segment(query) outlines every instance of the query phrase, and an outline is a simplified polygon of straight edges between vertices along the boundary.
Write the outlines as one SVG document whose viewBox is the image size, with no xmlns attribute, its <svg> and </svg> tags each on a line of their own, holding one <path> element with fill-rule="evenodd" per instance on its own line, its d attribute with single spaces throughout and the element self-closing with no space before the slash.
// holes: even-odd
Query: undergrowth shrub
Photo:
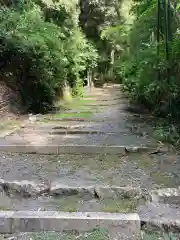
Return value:
<svg viewBox="0 0 180 240">
<path fill-rule="evenodd" d="M 135 0 L 131 9 L 134 13 L 135 19 L 131 27 L 126 36 L 128 45 L 120 56 L 116 58 L 115 64 L 116 74 L 124 86 L 124 90 L 128 91 L 132 101 L 139 102 L 143 104 L 157 115 L 165 117 L 170 115 L 174 118 L 178 118 L 180 114 L 180 81 L 179 77 L 180 61 L 179 63 L 180 55 L 180 44 L 179 31 L 176 25 L 176 21 L 172 18 L 172 39 L 169 43 L 169 59 L 166 60 L 166 49 L 164 37 L 162 37 L 159 43 L 159 56 L 157 53 L 157 44 L 156 37 L 157 29 L 156 31 L 157 23 L 157 8 L 156 1 L 151 1 Z M 161 29 L 161 37 L 164 33 L 164 29 Z M 168 76 L 169 71 L 169 78 Z"/>
<path fill-rule="evenodd" d="M 38 6 L 34 6 L 29 9 L 26 9 L 20 12 L 20 11 L 9 9 L 5 7 L 1 8 L 0 13 L 0 39 L 1 43 L 0 48 L 1 71 L 4 75 L 10 73 L 14 76 L 15 82 L 19 87 L 20 94 L 22 99 L 22 103 L 27 106 L 27 109 L 35 112 L 44 111 L 52 105 L 56 89 L 62 85 L 66 74 L 65 66 L 67 65 L 67 61 L 64 55 L 63 44 L 61 40 L 61 33 L 60 28 L 50 23 L 44 21 L 41 11 Z"/>
<path fill-rule="evenodd" d="M 42 10 L 40 5 L 38 5 L 32 1 L 19 1 L 9 6 L 1 5 L 0 10 L 0 59 L 1 75 L 12 75 L 14 80 L 14 85 L 18 86 L 20 96 L 21 96 L 23 106 L 26 106 L 27 111 L 37 112 L 44 112 L 50 109 L 54 102 L 55 97 L 65 85 L 68 82 L 71 87 L 76 88 L 75 94 L 79 94 L 80 90 L 80 86 L 83 80 L 79 78 L 80 72 L 93 66 L 96 62 L 97 54 L 95 49 L 85 38 L 80 29 L 76 24 L 66 26 L 70 28 L 65 30 L 65 26 L 62 26 L 64 21 L 60 25 L 60 19 L 56 24 L 51 21 L 50 17 L 45 16 L 44 9 Z M 61 10 L 56 9 L 58 14 Z"/>
<path fill-rule="evenodd" d="M 172 42 L 170 50 L 170 59 L 168 63 L 166 62 L 165 57 L 165 53 L 162 53 L 159 58 L 159 63 L 157 64 L 158 60 L 156 52 L 156 46 L 149 46 L 143 50 L 139 52 L 139 56 L 134 57 L 134 56 L 124 60 L 120 60 L 119 63 L 121 67 L 119 74 L 123 82 L 124 90 L 128 91 L 130 96 L 133 101 L 142 103 L 148 108 L 153 111 L 156 115 L 165 117 L 169 114 L 175 118 L 179 117 L 180 113 L 180 89 L 179 72 L 180 46 L 180 42 L 179 38 L 175 37 Z M 167 71 L 169 67 L 170 73 L 169 82 L 167 79 Z M 158 71 L 160 76 L 158 79 Z M 161 47 L 163 49 L 163 42 Z"/>
</svg>

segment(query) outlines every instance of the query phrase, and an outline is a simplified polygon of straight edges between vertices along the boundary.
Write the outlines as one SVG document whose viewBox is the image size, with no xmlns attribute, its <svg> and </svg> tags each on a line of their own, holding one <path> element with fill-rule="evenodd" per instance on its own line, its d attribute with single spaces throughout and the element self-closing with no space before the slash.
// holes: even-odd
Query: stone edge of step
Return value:
<svg viewBox="0 0 180 240">
<path fill-rule="evenodd" d="M 151 191 L 149 196 L 150 196 L 149 200 L 152 202 L 157 203 L 174 204 L 179 204 L 180 206 L 180 187 L 176 188 L 165 188 L 154 190 Z"/>
<path fill-rule="evenodd" d="M 22 181 L 8 181 L 0 178 L 0 186 L 2 191 L 9 195 L 20 195 L 21 197 L 28 198 L 36 196 L 46 195 L 53 196 L 71 196 L 78 195 L 83 198 L 83 197 L 88 195 L 92 199 L 96 198 L 103 199 L 105 198 L 124 199 L 124 198 L 129 199 L 133 198 L 139 199 L 143 199 L 147 201 L 156 203 L 175 204 L 180 204 L 180 188 L 165 188 L 153 190 L 149 190 L 138 187 L 127 186 L 123 187 L 110 185 L 105 186 L 101 185 L 89 186 L 73 186 L 65 185 L 55 182 L 51 182 L 48 184 L 41 183 L 41 184 L 26 180 Z"/>
<path fill-rule="evenodd" d="M 89 135 L 93 134 L 96 135 L 94 134 L 99 135 L 116 135 L 116 132 L 107 132 L 92 130 L 79 130 L 67 129 L 65 130 L 58 130 L 49 132 L 50 135 L 63 135 L 68 134 L 73 135 L 77 134 L 84 135 Z"/>
<path fill-rule="evenodd" d="M 145 228 L 153 228 L 155 232 L 156 230 L 161 230 L 167 232 L 180 232 L 180 219 L 177 219 L 169 217 L 169 218 L 160 217 L 158 218 L 150 218 L 144 219 L 142 218 L 140 219 L 141 223 L 142 229 Z"/>
<path fill-rule="evenodd" d="M 180 219 L 168 219 L 164 218 L 154 219 L 150 219 L 142 220 L 137 213 L 130 213 L 126 214 L 122 213 L 115 213 L 93 212 L 75 212 L 71 213 L 67 212 L 43 211 L 0 211 L 0 234 L 8 234 L 18 232 L 32 232 L 55 231 L 59 232 L 66 231 L 71 231 L 75 230 L 79 232 L 87 232 L 92 231 L 99 228 L 106 230 L 110 233 L 118 233 L 125 234 L 133 236 L 139 236 L 144 225 L 152 227 L 152 226 L 162 230 L 167 230 L 179 232 L 180 228 Z"/>
<path fill-rule="evenodd" d="M 23 144 L 13 145 L 8 144 L 6 145 L 0 145 L 0 151 L 3 152 L 19 153 L 40 154 L 44 154 L 48 155 L 53 154 L 77 154 L 75 155 L 87 153 L 88 154 L 101 154 L 105 153 L 110 154 L 124 154 L 142 152 L 156 151 L 156 149 L 154 146 L 150 147 L 142 146 L 123 146 L 114 145 L 116 146 L 110 145 L 103 145 L 105 146 L 99 145 L 101 146 L 93 145 L 47 145 L 36 145 L 36 143 L 32 144 L 26 145 L 28 144 L 21 145 Z"/>
<path fill-rule="evenodd" d="M 118 213 L 88 212 L 76 212 L 72 213 L 64 212 L 42 211 L 5 211 L 0 211 L 0 233 L 5 234 L 5 233 L 26 232 L 31 232 L 54 231 L 60 232 L 65 231 L 71 231 L 75 230 L 79 232 L 88 232 L 100 228 L 107 231 L 111 234 L 115 233 L 126 234 L 129 236 L 136 236 L 140 234 L 141 230 L 141 224 L 140 219 L 138 214 L 134 213 L 128 214 Z"/>
<path fill-rule="evenodd" d="M 9 181 L 2 179 L 0 179 L 0 185 L 1 191 L 4 191 L 7 195 L 11 196 L 14 195 L 18 195 L 25 198 L 29 198 L 37 196 L 42 196 L 46 195 L 51 196 L 72 196 L 77 195 L 83 198 L 85 196 L 89 196 L 90 199 L 99 198 L 99 199 L 108 198 L 117 198 L 121 199 L 126 198 L 143 198 L 147 195 L 146 191 L 139 188 L 135 188 L 130 186 L 126 187 L 112 186 L 103 186 L 99 185 L 91 186 L 70 186 L 61 184 L 54 182 L 47 184 L 38 184 L 32 181 Z"/>
</svg>

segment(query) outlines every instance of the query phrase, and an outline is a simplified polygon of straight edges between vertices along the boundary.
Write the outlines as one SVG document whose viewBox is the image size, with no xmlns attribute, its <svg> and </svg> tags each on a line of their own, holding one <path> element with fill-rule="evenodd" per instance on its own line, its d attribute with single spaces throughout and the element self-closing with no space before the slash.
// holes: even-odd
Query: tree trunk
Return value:
<svg viewBox="0 0 180 240">
<path fill-rule="evenodd" d="M 111 65 L 115 64 L 114 63 L 114 61 L 115 51 L 114 46 L 112 46 L 111 53 Z"/>
</svg>

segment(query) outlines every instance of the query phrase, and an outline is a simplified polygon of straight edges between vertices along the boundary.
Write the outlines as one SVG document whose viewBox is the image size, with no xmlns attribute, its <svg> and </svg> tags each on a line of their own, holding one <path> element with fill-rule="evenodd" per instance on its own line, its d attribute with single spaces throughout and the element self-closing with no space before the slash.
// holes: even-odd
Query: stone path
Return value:
<svg viewBox="0 0 180 240">
<path fill-rule="evenodd" d="M 0 165 L 0 177 L 6 181 L 20 181 L 27 180 L 36 184 L 42 183 L 46 185 L 57 184 L 66 187 L 84 187 L 85 189 L 91 186 L 98 187 L 99 185 L 108 187 L 110 190 L 112 186 L 125 187 L 130 187 L 141 188 L 148 192 L 154 189 L 170 187 L 179 187 L 180 183 L 180 175 L 179 177 L 180 165 L 179 156 L 172 152 L 167 152 L 167 147 L 159 143 L 152 137 L 153 133 L 151 121 L 151 117 L 147 113 L 142 110 L 131 108 L 125 95 L 121 92 L 120 87 L 109 87 L 101 89 L 94 89 L 90 90 L 86 89 L 84 100 L 76 100 L 72 103 L 64 104 L 60 112 L 32 117 L 30 121 L 14 132 L 4 137 L 0 137 L 0 148 L 1 152 Z M 120 195 L 114 199 L 110 196 L 100 200 L 97 196 L 90 200 L 86 194 L 81 195 L 73 194 L 68 195 L 64 193 L 59 196 L 50 196 L 46 194 L 37 197 L 33 197 L 26 198 L 22 197 L 22 190 L 16 189 L 16 194 L 12 196 L 12 192 L 13 187 L 10 187 L 9 193 L 2 188 L 0 195 L 0 209 L 5 210 L 32 211 L 51 211 L 80 212 L 120 212 L 128 213 L 135 212 L 139 214 L 143 221 L 148 221 L 154 218 L 168 218 L 170 211 L 175 220 L 180 216 L 178 213 L 179 209 L 179 199 L 175 204 L 159 202 L 153 203 L 149 203 L 145 198 L 135 199 L 132 196 L 128 198 Z M 75 236 L 71 234 L 71 238 L 66 239 L 95 239 L 79 235 Z M 16 239 L 29 239 L 33 236 L 25 235 L 18 235 Z M 122 236 L 116 237 L 112 239 L 123 239 Z M 41 235 L 41 238 L 32 238 L 35 239 L 47 239 Z M 61 239 L 60 234 L 58 237 L 52 239 Z"/>
<path fill-rule="evenodd" d="M 85 104 L 91 107 L 91 111 L 99 109 L 99 105 L 103 106 L 105 101 L 100 100 L 108 97 L 105 106 L 98 112 L 96 112 L 87 118 L 79 117 L 72 117 L 68 118 L 68 114 L 64 118 L 65 120 L 57 118 L 53 116 L 49 116 L 49 121 L 42 123 L 43 119 L 40 116 L 40 123 L 34 123 L 27 125 L 25 129 L 21 129 L 17 132 L 8 136 L 5 138 L 0 140 L 1 145 L 9 145 L 42 146 L 49 148 L 53 146 L 66 145 L 91 145 L 110 146 L 114 145 L 119 146 L 128 146 L 154 145 L 155 143 L 152 139 L 142 135 L 148 132 L 147 126 L 143 126 L 143 123 L 139 123 L 144 120 L 145 119 L 140 119 L 134 115 L 125 111 L 127 107 L 127 99 L 117 99 L 117 95 L 119 98 L 119 89 L 111 89 L 97 90 L 93 89 L 91 94 L 96 95 L 96 100 L 79 104 Z M 139 121 L 139 122 L 136 126 L 131 125 L 133 121 Z M 74 134 L 67 132 L 74 130 Z M 81 121 L 71 121 L 77 119 Z M 78 109 L 72 110 L 78 112 Z M 139 128 L 142 127 L 139 132 Z"/>
</svg>

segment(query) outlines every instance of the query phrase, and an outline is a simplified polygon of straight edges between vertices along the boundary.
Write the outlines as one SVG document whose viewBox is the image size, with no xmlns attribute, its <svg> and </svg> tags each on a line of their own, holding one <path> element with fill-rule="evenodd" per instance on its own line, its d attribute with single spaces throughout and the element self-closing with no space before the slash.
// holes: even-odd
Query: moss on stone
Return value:
<svg viewBox="0 0 180 240">
<path fill-rule="evenodd" d="M 63 233 L 49 232 L 35 233 L 27 234 L 26 237 L 27 240 L 57 240 L 55 239 L 62 240 L 76 240 L 74 239 L 83 240 L 109 240 L 109 236 L 108 236 L 107 232 L 102 229 L 97 229 L 91 232 L 83 233 L 73 232 Z M 4 239 L 3 237 L 2 239 Z"/>
<path fill-rule="evenodd" d="M 69 196 L 71 197 L 56 198 L 55 202 L 56 206 L 56 210 L 58 211 L 71 212 L 75 212 L 77 211 L 79 206 L 80 206 L 80 198 L 79 198 L 76 196 Z"/>
<path fill-rule="evenodd" d="M 136 208 L 138 204 L 138 201 L 135 199 L 124 199 L 120 200 L 106 199 L 108 200 L 104 200 L 101 204 L 102 204 L 102 206 L 101 210 L 105 212 L 109 212 L 114 213 L 119 212 L 126 213 L 133 212 Z"/>
<path fill-rule="evenodd" d="M 169 240 L 178 240 L 180 236 L 180 234 L 178 233 L 166 232 L 166 233 L 162 230 L 156 227 L 149 226 L 145 226 L 144 228 L 143 226 L 142 233 L 142 240 L 166 240 L 164 239 Z"/>
<path fill-rule="evenodd" d="M 70 118 L 89 118 L 92 114 L 92 112 L 90 111 L 85 111 L 87 112 L 81 111 L 83 112 L 78 112 L 70 113 L 72 112 L 62 113 L 56 113 L 49 116 L 51 118 L 58 118 L 60 119 L 67 118 L 65 119 Z"/>
<path fill-rule="evenodd" d="M 156 184 L 168 187 L 173 187 L 173 183 L 174 185 L 172 178 L 172 177 L 167 174 L 158 172 L 153 172 L 150 174 L 152 178 Z"/>
<path fill-rule="evenodd" d="M 5 121 L 0 123 L 0 131 L 5 130 L 10 130 L 16 127 L 19 127 L 21 122 L 17 120 L 7 120 Z"/>
<path fill-rule="evenodd" d="M 148 154 L 144 154 L 142 153 L 140 154 L 133 154 L 132 157 L 133 161 L 136 165 L 137 167 L 142 169 L 145 170 L 150 170 L 156 165 L 156 161 Z"/>
</svg>

